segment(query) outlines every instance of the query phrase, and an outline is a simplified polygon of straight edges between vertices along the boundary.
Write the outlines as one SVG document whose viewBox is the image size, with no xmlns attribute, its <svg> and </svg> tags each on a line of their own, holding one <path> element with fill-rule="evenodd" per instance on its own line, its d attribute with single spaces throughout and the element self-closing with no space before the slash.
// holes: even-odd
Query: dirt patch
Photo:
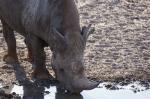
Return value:
<svg viewBox="0 0 150 99">
<path fill-rule="evenodd" d="M 148 0 L 85 0 L 86 2 L 87 3 L 82 5 L 84 6 L 79 6 L 80 15 L 82 25 L 91 23 L 96 28 L 96 32 L 90 36 L 89 40 L 88 41 L 85 53 L 85 64 L 87 68 L 87 75 L 93 78 L 96 78 L 102 80 L 113 80 L 119 78 L 126 78 L 130 77 L 132 79 L 141 80 L 150 80 L 150 5 L 149 7 L 150 1 Z"/>
<path fill-rule="evenodd" d="M 82 0 L 77 3 L 79 10 L 81 21 L 81 25 L 93 24 L 96 30 L 94 34 L 92 34 L 88 40 L 87 45 L 85 52 L 85 59 L 86 73 L 88 77 L 93 78 L 100 80 L 107 80 L 111 81 L 129 78 L 132 80 L 150 81 L 150 5 L 150 0 Z M 4 39 L 2 33 L 0 33 L 0 78 L 0 82 L 7 84 L 15 82 L 15 76 L 14 71 L 11 65 L 5 64 L 3 61 L 3 57 L 6 53 L 7 47 Z M 18 34 L 16 34 L 17 42 L 17 51 L 19 59 L 21 65 L 25 70 L 29 79 L 32 71 L 32 67 L 30 63 L 26 61 L 27 53 L 27 49 L 23 41 L 25 39 Z M 50 61 L 51 53 L 49 48 L 45 48 L 47 55 L 47 67 L 53 75 L 53 72 L 50 65 Z M 0 32 L 2 30 L 0 24 Z"/>
</svg>

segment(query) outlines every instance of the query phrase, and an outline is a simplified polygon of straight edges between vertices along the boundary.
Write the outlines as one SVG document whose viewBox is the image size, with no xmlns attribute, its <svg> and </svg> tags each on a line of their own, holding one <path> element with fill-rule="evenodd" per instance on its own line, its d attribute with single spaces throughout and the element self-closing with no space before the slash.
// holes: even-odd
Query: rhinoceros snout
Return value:
<svg viewBox="0 0 150 99">
<path fill-rule="evenodd" d="M 83 91 L 84 90 L 91 90 L 95 88 L 99 85 L 99 82 L 93 81 L 88 80 L 90 79 L 84 78 L 80 78 L 82 79 L 77 80 L 72 83 L 72 88 L 71 88 L 68 90 L 72 93 L 76 93 L 77 94 Z"/>
</svg>

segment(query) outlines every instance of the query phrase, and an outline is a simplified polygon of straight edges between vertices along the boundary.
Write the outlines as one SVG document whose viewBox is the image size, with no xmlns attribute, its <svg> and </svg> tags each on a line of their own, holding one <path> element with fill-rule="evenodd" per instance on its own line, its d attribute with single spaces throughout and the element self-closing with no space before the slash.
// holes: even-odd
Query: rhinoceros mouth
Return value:
<svg viewBox="0 0 150 99">
<path fill-rule="evenodd" d="M 90 90 L 96 88 L 99 84 L 99 82 L 93 81 L 86 78 L 82 78 L 77 80 L 72 81 L 72 83 L 68 85 L 65 85 L 65 87 L 70 93 L 74 94 L 78 94 L 84 90 Z"/>
</svg>

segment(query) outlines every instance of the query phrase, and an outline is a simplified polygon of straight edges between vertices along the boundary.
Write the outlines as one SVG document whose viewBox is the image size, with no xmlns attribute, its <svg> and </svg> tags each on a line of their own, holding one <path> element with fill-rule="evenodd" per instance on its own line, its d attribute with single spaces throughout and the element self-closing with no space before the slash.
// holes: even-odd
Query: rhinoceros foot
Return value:
<svg viewBox="0 0 150 99">
<path fill-rule="evenodd" d="M 15 63 L 19 61 L 18 60 L 17 56 L 13 56 L 8 54 L 3 57 L 3 61 L 4 61 L 9 64 Z"/>
<path fill-rule="evenodd" d="M 37 68 L 35 68 L 32 74 L 32 78 L 35 79 L 42 79 L 40 80 L 52 79 L 53 77 L 54 76 L 50 75 L 47 69 Z"/>
</svg>

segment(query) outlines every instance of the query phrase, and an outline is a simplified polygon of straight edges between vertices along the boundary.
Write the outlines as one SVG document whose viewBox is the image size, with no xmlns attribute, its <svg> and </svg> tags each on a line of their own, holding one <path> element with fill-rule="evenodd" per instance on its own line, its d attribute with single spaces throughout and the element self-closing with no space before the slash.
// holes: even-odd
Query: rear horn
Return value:
<svg viewBox="0 0 150 99">
<path fill-rule="evenodd" d="M 89 35 L 94 33 L 95 29 L 96 28 L 92 27 L 91 28 L 92 24 L 87 25 L 89 26 L 83 26 L 82 29 L 81 33 L 83 36 L 85 42 L 86 42 L 89 36 Z"/>
</svg>

